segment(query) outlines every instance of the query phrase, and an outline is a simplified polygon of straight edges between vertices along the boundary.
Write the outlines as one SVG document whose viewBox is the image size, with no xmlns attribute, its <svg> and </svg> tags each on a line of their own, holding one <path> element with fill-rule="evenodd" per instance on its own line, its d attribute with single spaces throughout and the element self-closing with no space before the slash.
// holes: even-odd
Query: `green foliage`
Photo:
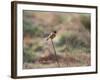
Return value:
<svg viewBox="0 0 100 80">
<path fill-rule="evenodd" d="M 81 14 L 80 18 L 81 20 L 82 25 L 83 24 L 86 29 L 90 31 L 91 29 L 91 23 L 90 19 L 91 21 L 90 16 L 89 14 Z"/>
<path fill-rule="evenodd" d="M 88 41 L 86 41 L 85 42 L 84 37 L 78 35 L 78 32 L 77 34 L 73 33 L 74 34 L 63 35 L 61 36 L 58 43 L 56 43 L 56 46 L 59 47 L 64 47 L 60 49 L 62 50 L 59 51 L 65 51 L 63 50 L 72 51 L 76 49 L 77 51 L 78 49 L 82 50 L 86 52 L 90 52 L 90 44 L 89 46 Z"/>
<path fill-rule="evenodd" d="M 66 36 L 62 35 L 60 38 L 58 44 L 57 42 L 57 46 L 63 46 L 66 42 Z"/>
<path fill-rule="evenodd" d="M 71 17 L 67 15 L 62 15 L 61 14 L 60 19 L 62 23 L 67 22 L 69 22 L 71 19 Z"/>
<path fill-rule="evenodd" d="M 24 29 L 23 27 L 24 34 L 27 33 L 33 36 L 33 37 L 38 36 L 42 36 L 40 35 L 44 32 L 38 27 L 41 27 L 37 25 L 36 27 L 36 25 L 32 25 L 30 22 L 24 21 Z"/>
<path fill-rule="evenodd" d="M 58 18 L 58 23 L 61 24 L 62 24 L 66 21 L 68 21 L 69 17 L 64 15 L 59 15 L 57 16 Z"/>
<path fill-rule="evenodd" d="M 24 48 L 23 57 L 24 62 L 34 62 L 34 61 L 36 57 L 35 52 L 34 54 L 31 48 Z"/>
<path fill-rule="evenodd" d="M 42 45 L 37 42 L 33 43 L 33 44 L 32 48 L 34 52 L 39 52 L 43 50 L 43 49 Z"/>
<path fill-rule="evenodd" d="M 34 50 L 35 52 L 42 51 L 42 46 L 36 46 Z"/>
<path fill-rule="evenodd" d="M 74 34 L 72 36 L 68 37 L 67 38 L 67 43 L 69 44 L 74 48 L 85 47 L 85 42 L 81 39 L 77 37 L 80 37 Z"/>
</svg>

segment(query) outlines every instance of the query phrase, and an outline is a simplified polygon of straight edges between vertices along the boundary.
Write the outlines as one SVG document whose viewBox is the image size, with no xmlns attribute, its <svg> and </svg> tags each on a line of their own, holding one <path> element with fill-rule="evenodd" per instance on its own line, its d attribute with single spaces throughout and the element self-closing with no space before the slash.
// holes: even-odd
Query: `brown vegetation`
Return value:
<svg viewBox="0 0 100 80">
<path fill-rule="evenodd" d="M 30 11 L 23 11 L 23 40 L 24 44 L 23 53 L 23 67 L 24 69 L 39 68 L 45 68 L 54 67 L 58 67 L 57 64 L 55 57 L 56 57 L 57 57 L 60 65 L 60 67 L 72 67 L 83 66 L 87 66 L 91 65 L 91 56 L 90 49 L 91 44 L 90 46 L 91 40 L 91 31 L 90 18 L 90 14 L 80 13 L 72 13 L 54 12 L 48 12 Z M 57 56 L 54 55 L 54 48 L 53 50 L 52 45 L 50 42 L 47 44 L 44 43 L 46 38 L 50 32 L 54 31 L 55 30 L 57 31 L 57 35 L 56 36 L 53 40 L 57 55 Z M 49 52 L 48 50 L 49 48 Z"/>
</svg>

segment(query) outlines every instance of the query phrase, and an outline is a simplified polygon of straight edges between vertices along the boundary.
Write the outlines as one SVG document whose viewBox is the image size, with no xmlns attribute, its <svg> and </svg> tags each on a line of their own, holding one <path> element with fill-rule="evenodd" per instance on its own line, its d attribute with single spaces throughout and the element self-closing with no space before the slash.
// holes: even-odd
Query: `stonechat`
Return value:
<svg viewBox="0 0 100 80">
<path fill-rule="evenodd" d="M 49 35 L 46 40 L 53 39 L 56 35 L 57 32 L 56 31 L 52 31 Z"/>
</svg>

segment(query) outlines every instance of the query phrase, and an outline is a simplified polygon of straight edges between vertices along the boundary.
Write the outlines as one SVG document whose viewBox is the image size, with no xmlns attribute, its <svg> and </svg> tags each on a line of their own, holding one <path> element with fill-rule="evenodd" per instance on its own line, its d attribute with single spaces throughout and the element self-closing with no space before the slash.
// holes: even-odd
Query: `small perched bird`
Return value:
<svg viewBox="0 0 100 80">
<path fill-rule="evenodd" d="M 53 39 L 56 35 L 57 32 L 56 31 L 52 31 L 49 35 L 46 40 Z"/>
</svg>

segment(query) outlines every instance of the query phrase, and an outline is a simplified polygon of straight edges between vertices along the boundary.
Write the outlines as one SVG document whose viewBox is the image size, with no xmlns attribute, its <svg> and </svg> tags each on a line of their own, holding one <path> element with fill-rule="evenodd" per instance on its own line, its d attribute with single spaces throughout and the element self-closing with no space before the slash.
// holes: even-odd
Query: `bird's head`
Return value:
<svg viewBox="0 0 100 80">
<path fill-rule="evenodd" d="M 57 32 L 58 31 L 54 31 L 52 32 L 56 34 Z"/>
</svg>

